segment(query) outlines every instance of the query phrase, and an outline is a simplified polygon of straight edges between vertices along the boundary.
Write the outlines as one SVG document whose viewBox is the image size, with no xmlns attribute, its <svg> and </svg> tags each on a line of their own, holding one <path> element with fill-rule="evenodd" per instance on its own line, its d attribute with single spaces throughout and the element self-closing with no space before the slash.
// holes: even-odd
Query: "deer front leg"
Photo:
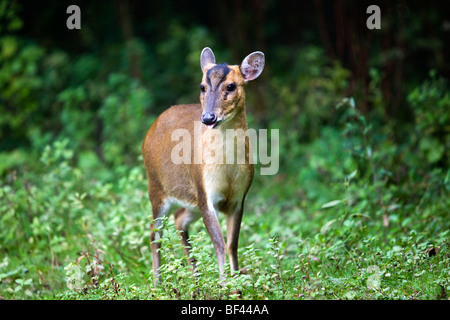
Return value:
<svg viewBox="0 0 450 320">
<path fill-rule="evenodd" d="M 234 272 L 239 270 L 238 263 L 238 243 L 241 223 L 243 212 L 243 206 L 239 206 L 241 207 L 233 212 L 228 213 L 226 217 L 227 221 L 227 248 L 230 261 L 231 271 Z"/>
<path fill-rule="evenodd" d="M 206 210 L 202 211 L 202 215 L 204 223 L 212 241 L 218 262 L 220 275 L 221 279 L 221 284 L 224 285 L 225 278 L 224 271 L 224 266 L 226 262 L 226 257 L 225 244 L 217 217 L 216 210 L 208 208 Z"/>
</svg>

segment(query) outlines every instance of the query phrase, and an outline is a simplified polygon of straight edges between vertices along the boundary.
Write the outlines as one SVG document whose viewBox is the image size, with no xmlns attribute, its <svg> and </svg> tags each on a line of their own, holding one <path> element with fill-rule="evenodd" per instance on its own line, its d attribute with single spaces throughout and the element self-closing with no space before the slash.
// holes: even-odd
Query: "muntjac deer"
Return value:
<svg viewBox="0 0 450 320">
<path fill-rule="evenodd" d="M 170 107 L 156 119 L 148 131 L 142 146 L 143 157 L 148 180 L 148 191 L 153 213 L 150 239 L 152 252 L 154 276 L 156 285 L 160 282 L 159 268 L 161 264 L 160 251 L 160 229 L 163 217 L 168 214 L 171 207 L 177 204 L 181 206 L 175 213 L 175 226 L 181 233 L 183 246 L 188 257 L 190 253 L 190 245 L 188 241 L 188 227 L 201 216 L 212 241 L 222 277 L 228 251 L 232 271 L 238 271 L 238 241 L 245 197 L 253 179 L 254 171 L 249 141 L 245 137 L 245 161 L 231 163 L 225 154 L 219 153 L 219 161 L 198 161 L 198 155 L 211 153 L 231 143 L 233 151 L 237 140 L 233 134 L 231 138 L 224 133 L 229 130 L 248 131 L 247 125 L 244 87 L 248 81 L 256 79 L 263 71 L 265 60 L 264 54 L 258 51 L 250 54 L 238 65 L 216 64 L 214 54 L 210 48 L 204 48 L 200 57 L 200 64 L 203 76 L 200 86 L 200 104 L 178 105 Z M 191 140 L 185 149 L 180 150 L 187 161 L 174 161 L 173 154 L 178 142 L 172 133 L 180 131 L 184 134 L 180 138 L 200 135 L 204 138 Z M 226 247 L 217 216 L 219 211 L 226 215 L 227 237 Z M 189 261 L 195 269 L 195 261 L 190 257 Z M 223 133 L 218 136 L 210 133 Z M 219 141 L 218 137 L 222 137 L 224 141 Z"/>
</svg>

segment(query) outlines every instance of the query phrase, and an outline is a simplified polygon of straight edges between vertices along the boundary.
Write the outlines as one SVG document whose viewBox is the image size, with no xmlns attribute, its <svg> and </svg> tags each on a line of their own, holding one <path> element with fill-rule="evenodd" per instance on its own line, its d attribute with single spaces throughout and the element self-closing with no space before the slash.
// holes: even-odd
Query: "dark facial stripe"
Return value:
<svg viewBox="0 0 450 320">
<path fill-rule="evenodd" d="M 208 83 L 212 88 L 212 90 L 214 90 L 218 87 L 220 83 L 222 83 L 228 74 L 231 70 L 225 63 L 221 63 L 223 64 L 218 64 L 212 68 L 207 71 L 207 76 L 206 78 Z"/>
</svg>

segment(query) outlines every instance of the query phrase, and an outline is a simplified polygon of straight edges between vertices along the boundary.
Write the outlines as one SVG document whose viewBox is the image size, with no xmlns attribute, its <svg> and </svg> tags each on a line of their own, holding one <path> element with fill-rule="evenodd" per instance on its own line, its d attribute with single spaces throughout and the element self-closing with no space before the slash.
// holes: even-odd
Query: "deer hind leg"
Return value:
<svg viewBox="0 0 450 320">
<path fill-rule="evenodd" d="M 162 227 L 163 219 L 168 213 L 172 204 L 168 201 L 164 202 L 152 202 L 153 220 L 150 226 L 150 244 L 152 252 L 153 270 L 153 274 L 155 285 L 158 285 L 161 281 L 160 273 L 161 259 L 160 252 L 161 244 L 159 241 L 162 236 L 162 230 L 159 229 Z"/>
<path fill-rule="evenodd" d="M 191 211 L 186 208 L 179 208 L 174 214 L 175 226 L 178 231 L 180 231 L 182 246 L 183 244 L 183 249 L 187 257 L 189 262 L 195 271 L 195 259 L 191 257 L 191 246 L 189 242 L 189 234 L 188 230 L 190 225 L 201 217 L 200 213 L 194 212 L 196 211 Z"/>
</svg>

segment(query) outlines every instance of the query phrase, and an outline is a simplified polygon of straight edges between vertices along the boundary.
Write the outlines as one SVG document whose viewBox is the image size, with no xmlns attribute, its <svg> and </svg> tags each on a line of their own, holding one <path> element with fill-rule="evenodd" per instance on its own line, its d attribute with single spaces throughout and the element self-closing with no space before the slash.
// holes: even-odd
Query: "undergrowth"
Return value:
<svg viewBox="0 0 450 320">
<path fill-rule="evenodd" d="M 239 252 L 241 270 L 239 275 L 231 273 L 227 264 L 225 281 L 222 286 L 212 244 L 201 222 L 194 223 L 191 233 L 192 254 L 198 266 L 194 271 L 184 255 L 178 234 L 171 219 L 163 223 L 161 285 L 154 286 L 148 239 L 151 209 L 146 192 L 146 182 L 141 162 L 135 166 L 116 166 L 107 178 L 77 167 L 69 139 L 59 140 L 44 149 L 39 164 L 9 172 L 2 180 L 0 191 L 0 298 L 8 299 L 448 299 L 450 280 L 449 221 L 448 217 L 450 180 L 448 168 L 436 165 L 437 158 L 445 155 L 418 154 L 416 150 L 424 147 L 423 137 L 412 137 L 416 142 L 399 151 L 389 141 L 389 131 L 380 131 L 356 108 L 354 99 L 344 99 L 338 106 L 342 128 L 324 128 L 319 139 L 307 144 L 284 140 L 280 152 L 289 148 L 292 161 L 289 167 L 281 165 L 277 176 L 257 176 L 248 196 L 241 230 Z M 415 165 L 422 161 L 420 169 Z"/>
</svg>

